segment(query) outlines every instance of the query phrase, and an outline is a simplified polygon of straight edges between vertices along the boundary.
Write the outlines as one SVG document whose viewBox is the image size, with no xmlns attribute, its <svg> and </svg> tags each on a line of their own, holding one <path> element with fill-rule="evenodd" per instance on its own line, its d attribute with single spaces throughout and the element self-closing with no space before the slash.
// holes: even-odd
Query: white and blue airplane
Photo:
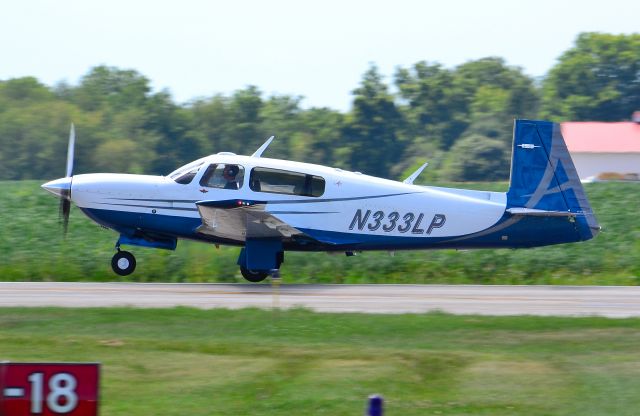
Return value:
<svg viewBox="0 0 640 416">
<path fill-rule="evenodd" d="M 72 126 L 69 143 L 66 177 L 46 183 L 42 187 L 60 198 L 66 231 L 71 201 L 96 223 L 120 233 L 112 263 L 113 271 L 122 276 L 132 273 L 136 266 L 135 257 L 129 252 L 120 250 L 120 245 L 141 246 L 175 250 L 179 238 L 242 247 L 237 263 L 243 276 L 251 282 L 259 282 L 280 269 L 286 251 L 344 252 L 348 255 L 364 250 L 384 250 L 504 248 L 522 248 L 588 240 L 594 237 L 600 228 L 585 194 L 557 124 L 544 121 L 515 120 L 510 186 L 507 193 L 413 185 L 426 164 L 402 182 L 379 178 L 331 167 L 261 157 L 273 136 L 249 157 L 223 152 L 196 160 L 165 176 L 99 173 L 72 175 L 75 134 Z"/>
</svg>

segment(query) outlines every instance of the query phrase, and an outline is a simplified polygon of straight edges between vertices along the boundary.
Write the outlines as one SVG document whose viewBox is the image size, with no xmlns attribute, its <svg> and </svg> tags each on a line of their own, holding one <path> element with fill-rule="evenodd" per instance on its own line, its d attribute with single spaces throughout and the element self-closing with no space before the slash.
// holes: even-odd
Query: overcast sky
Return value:
<svg viewBox="0 0 640 416">
<path fill-rule="evenodd" d="M 270 0 L 266 1 L 160 0 L 36 0 L 14 1 L 6 0 L 0 9 L 0 80 L 33 75 L 49 86 L 63 80 L 74 85 L 94 66 L 102 64 L 136 70 L 151 80 L 154 90 L 168 89 L 178 103 L 219 93 L 227 94 L 251 84 L 259 87 L 266 94 L 304 95 L 303 107 L 325 106 L 344 111 L 350 107 L 352 94 L 370 63 L 376 63 L 389 83 L 397 66 L 409 66 L 421 60 L 440 63 L 449 67 L 486 56 L 501 56 L 511 65 L 522 67 L 526 74 L 539 78 L 552 67 L 561 53 L 571 47 L 578 33 L 588 31 L 629 34 L 640 32 L 640 0 L 536 0 L 426 1 L 328 0 L 316 1 Z"/>
</svg>

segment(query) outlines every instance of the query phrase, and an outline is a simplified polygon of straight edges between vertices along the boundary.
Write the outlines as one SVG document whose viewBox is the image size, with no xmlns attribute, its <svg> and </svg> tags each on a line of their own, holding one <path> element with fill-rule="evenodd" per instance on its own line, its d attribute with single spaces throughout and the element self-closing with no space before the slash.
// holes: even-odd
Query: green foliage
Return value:
<svg viewBox="0 0 640 416">
<path fill-rule="evenodd" d="M 341 254 L 287 252 L 282 271 L 284 283 L 455 283 L 480 284 L 569 284 L 640 285 L 640 224 L 636 219 L 640 198 L 637 183 L 596 183 L 587 185 L 586 191 L 603 230 L 595 239 L 588 242 L 519 250 L 478 250 L 463 252 L 448 250 L 398 252 L 392 257 L 386 252 L 366 252 L 354 257 L 347 257 Z M 0 182 L 0 222 L 2 226 L 0 275 L 4 281 L 124 281 L 193 282 L 244 282 L 235 263 L 240 249 L 232 247 L 215 248 L 209 244 L 180 240 L 176 251 L 130 247 L 138 259 L 138 268 L 134 274 L 123 279 L 111 271 L 110 262 L 118 235 L 93 223 L 76 208 L 72 208 L 68 236 L 64 239 L 58 219 L 58 200 L 39 188 L 39 181 Z M 506 191 L 506 183 L 464 184 L 465 188 Z"/>
<path fill-rule="evenodd" d="M 523 74 L 519 68 L 508 67 L 501 58 L 485 58 L 479 60 L 465 63 L 452 70 L 443 69 L 439 64 L 431 65 L 425 62 L 419 62 L 410 70 L 401 68 L 397 71 L 395 81 L 401 96 L 409 104 L 405 110 L 410 123 L 409 128 L 413 135 L 420 136 L 429 141 L 436 141 L 441 148 L 449 149 L 464 131 L 483 119 L 490 118 L 509 127 L 513 118 L 527 118 L 536 115 L 538 98 L 532 80 Z"/>
<path fill-rule="evenodd" d="M 629 119 L 632 112 L 640 108 L 640 34 L 616 35 L 597 33 L 584 33 L 578 36 L 575 46 L 564 53 L 560 58 L 558 63 L 549 73 L 543 84 L 543 117 L 559 121 L 571 120 L 580 121 L 617 121 Z"/>
<path fill-rule="evenodd" d="M 640 319 L 459 316 L 436 313 L 407 315 L 323 314 L 300 309 L 286 310 L 226 310 L 101 308 L 97 309 L 28 308 L 1 308 L 0 313 L 0 349 L 4 360 L 34 362 L 101 362 L 100 414 L 109 415 L 143 416 L 150 415 L 356 415 L 363 414 L 369 394 L 378 393 L 385 397 L 385 414 L 406 416 L 432 414 L 473 415 L 635 415 L 640 405 L 640 353 L 637 346 L 640 341 Z"/>
<path fill-rule="evenodd" d="M 486 180 L 488 176 L 472 177 L 470 172 L 486 172 L 496 163 L 507 160 L 514 118 L 550 118 L 554 120 L 623 120 L 640 107 L 640 35 L 612 35 L 585 33 L 578 37 L 575 46 L 563 54 L 540 88 L 520 68 L 510 66 L 500 57 L 487 57 L 449 68 L 425 61 L 397 70 L 392 81 L 396 90 L 391 90 L 375 65 L 370 66 L 353 92 L 352 108 L 344 113 L 326 108 L 302 108 L 303 97 L 284 95 L 265 96 L 256 86 L 248 86 L 227 96 L 217 95 L 178 106 L 167 91 L 153 92 L 148 79 L 136 71 L 101 65 L 91 69 L 75 86 L 62 83 L 51 88 L 30 77 L 0 81 L 0 179 L 54 179 L 64 170 L 68 129 L 71 122 L 76 124 L 78 137 L 75 172 L 118 171 L 133 173 L 165 174 L 186 163 L 206 155 L 222 151 L 249 154 L 273 134 L 278 138 L 267 151 L 266 156 L 318 163 L 390 178 L 399 179 L 412 167 L 429 160 L 430 166 L 422 180 L 430 181 L 454 178 Z M 484 168 L 454 168 L 450 166 L 464 159 L 453 153 L 468 147 L 469 136 L 488 143 L 478 145 L 474 156 L 488 159 L 478 162 Z M 539 100 L 544 95 L 543 112 L 539 112 Z M 495 141 L 503 143 L 503 153 Z M 503 178 L 503 173 L 489 177 Z"/>
<path fill-rule="evenodd" d="M 464 101 L 454 86 L 455 80 L 455 74 L 451 71 L 443 68 L 438 64 L 429 64 L 425 62 L 418 62 L 410 69 L 398 68 L 395 77 L 395 83 L 399 90 L 401 98 L 408 103 L 402 108 L 408 121 L 406 128 L 410 136 L 418 138 L 422 141 L 435 142 L 440 148 L 449 148 L 466 127 L 468 116 Z"/>
<path fill-rule="evenodd" d="M 112 170 L 116 172 L 130 172 L 141 171 L 136 167 L 136 156 L 141 153 L 139 148 L 133 140 L 125 139 L 118 139 L 105 142 L 99 145 L 95 151 L 95 155 L 97 163 L 95 166 L 96 170 L 102 172 Z"/>
<path fill-rule="evenodd" d="M 514 67 L 508 67 L 502 58 L 490 57 L 466 63 L 456 68 L 456 84 L 468 106 L 473 110 L 483 113 L 489 113 L 506 120 L 516 118 L 530 118 L 537 114 L 538 94 L 534 87 L 533 82 L 529 77 L 523 74 L 520 68 Z"/>
<path fill-rule="evenodd" d="M 55 101 L 43 101 L 37 100 L 32 102 L 24 102 L 17 106 L 11 105 L 4 111 L 0 112 L 0 177 L 12 179 L 26 178 L 61 177 L 64 173 L 66 156 L 62 159 L 59 155 L 66 155 L 67 140 L 69 128 L 69 119 L 78 114 L 76 108 L 63 102 Z M 58 165 L 53 166 L 52 161 L 59 161 Z"/>
<path fill-rule="evenodd" d="M 404 146 L 399 137 L 398 132 L 402 124 L 402 118 L 387 87 L 382 81 L 382 77 L 375 66 L 371 66 L 364 76 L 360 87 L 353 91 L 354 96 L 353 109 L 344 129 L 345 140 L 347 141 L 350 155 L 349 164 L 353 170 L 360 171 L 370 175 L 386 177 L 389 173 L 394 159 L 389 155 L 402 155 Z"/>
<path fill-rule="evenodd" d="M 110 110 L 118 112 L 133 107 L 143 107 L 146 103 L 150 91 L 149 80 L 133 70 L 122 70 L 113 67 L 100 66 L 93 68 L 81 81 L 81 85 L 76 89 L 72 89 L 71 100 L 82 109 L 86 111 Z"/>
<path fill-rule="evenodd" d="M 509 174 L 509 159 L 510 153 L 508 149 L 501 141 L 484 136 L 473 134 L 462 139 L 456 142 L 449 153 L 447 162 L 446 162 L 443 175 L 453 181 L 472 181 L 481 178 L 488 181 L 503 180 L 508 180 Z"/>
<path fill-rule="evenodd" d="M 22 78 L 12 79 L 0 84 L 0 97 L 2 97 L 2 101 L 5 105 L 10 102 L 12 106 L 29 104 L 36 102 L 49 101 L 53 99 L 53 95 L 47 87 L 42 84 L 36 79 L 32 77 L 24 77 Z"/>
<path fill-rule="evenodd" d="M 300 129 L 296 132 L 296 136 L 293 141 L 295 146 L 292 152 L 292 157 L 297 160 L 326 165 L 332 165 L 339 166 L 346 169 L 350 168 L 349 161 L 345 159 L 345 150 L 348 150 L 347 143 L 341 139 L 340 133 L 343 129 L 345 124 L 345 116 L 338 112 L 325 108 L 313 108 L 300 114 Z"/>
</svg>

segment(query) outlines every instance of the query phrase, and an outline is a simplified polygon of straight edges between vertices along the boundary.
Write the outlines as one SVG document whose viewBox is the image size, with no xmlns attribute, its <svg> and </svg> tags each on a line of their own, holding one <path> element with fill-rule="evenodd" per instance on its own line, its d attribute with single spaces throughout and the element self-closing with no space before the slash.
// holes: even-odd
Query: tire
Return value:
<svg viewBox="0 0 640 416">
<path fill-rule="evenodd" d="M 240 267 L 240 270 L 243 277 L 250 282 L 256 283 L 261 282 L 266 279 L 268 275 L 268 271 L 260 270 L 250 270 L 243 268 L 245 267 Z"/>
<path fill-rule="evenodd" d="M 136 266 L 136 261 L 134 256 L 130 252 L 124 251 L 118 251 L 113 257 L 111 263 L 112 268 L 115 273 L 121 276 L 126 276 L 130 274 L 135 270 Z"/>
</svg>

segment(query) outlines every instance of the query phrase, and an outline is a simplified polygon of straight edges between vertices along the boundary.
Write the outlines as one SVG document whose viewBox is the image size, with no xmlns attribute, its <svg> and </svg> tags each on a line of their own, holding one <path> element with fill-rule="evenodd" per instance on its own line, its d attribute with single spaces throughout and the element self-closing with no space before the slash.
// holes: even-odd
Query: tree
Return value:
<svg viewBox="0 0 640 416">
<path fill-rule="evenodd" d="M 597 33 L 582 33 L 578 37 L 573 47 L 561 55 L 558 62 L 550 71 L 543 83 L 543 101 L 542 116 L 556 121 L 571 120 L 580 121 L 592 120 L 607 121 L 618 121 L 628 119 L 632 112 L 640 108 L 640 34 L 624 35 L 616 35 Z"/>
<path fill-rule="evenodd" d="M 209 154 L 221 151 L 230 151 L 230 149 L 224 147 L 222 142 L 228 130 L 232 128 L 230 125 L 230 120 L 229 99 L 221 95 L 216 95 L 210 99 L 194 101 L 186 110 L 191 120 L 190 123 L 191 127 L 190 134 L 197 137 L 200 137 L 204 147 L 205 154 Z"/>
<path fill-rule="evenodd" d="M 419 62 L 410 69 L 400 69 L 396 72 L 395 81 L 401 96 L 406 103 L 403 109 L 410 124 L 410 136 L 413 142 L 434 142 L 442 149 L 447 150 L 475 123 L 493 119 L 509 127 L 513 119 L 532 117 L 537 114 L 538 98 L 532 79 L 523 74 L 520 68 L 507 66 L 502 58 L 488 57 L 460 65 L 453 70 L 448 70 L 437 64 Z"/>
<path fill-rule="evenodd" d="M 477 135 L 471 135 L 457 141 L 450 151 L 445 166 L 445 177 L 451 180 L 458 181 L 487 181 L 504 180 L 508 179 L 509 172 L 508 153 L 503 142 L 483 136 Z"/>
<path fill-rule="evenodd" d="M 338 165 L 345 168 L 349 168 L 349 161 L 338 156 L 347 146 L 347 141 L 343 138 L 342 134 L 345 122 L 345 116 L 340 112 L 327 108 L 312 108 L 303 112 L 300 116 L 300 129 L 295 135 L 293 141 L 293 146 L 292 157 L 297 160 L 326 165 Z"/>
<path fill-rule="evenodd" d="M 42 84 L 35 77 L 23 77 L 0 82 L 0 103 L 6 103 L 10 101 L 12 106 L 19 104 L 29 104 L 53 100 L 54 96 L 50 89 Z M 1 106 L 0 111 L 2 111 Z"/>
<path fill-rule="evenodd" d="M 390 174 L 392 164 L 401 158 L 405 145 L 400 141 L 398 133 L 402 126 L 402 117 L 380 75 L 376 66 L 372 65 L 365 73 L 359 87 L 353 91 L 354 97 L 353 108 L 347 119 L 344 134 L 349 151 L 350 168 L 369 174 L 379 176 L 386 176 Z"/>
<path fill-rule="evenodd" d="M 523 118 L 535 115 L 538 109 L 538 97 L 532 79 L 524 74 L 521 68 L 506 65 L 504 58 L 494 57 L 488 57 L 468 62 L 457 67 L 455 71 L 455 86 L 460 89 L 464 99 L 471 105 L 479 89 L 483 87 L 495 90 L 504 90 L 507 95 L 504 100 L 504 110 L 508 112 L 510 116 Z"/>
<path fill-rule="evenodd" d="M 276 140 L 269 147 L 268 154 L 278 158 L 289 159 L 296 150 L 292 148 L 294 136 L 299 132 L 303 130 L 300 119 L 302 111 L 300 107 L 301 97 L 294 97 L 286 95 L 280 96 L 271 96 L 265 101 L 260 109 L 260 131 L 262 135 L 254 138 L 263 140 L 272 135 L 276 136 Z M 256 149 L 249 148 L 245 148 L 243 152 L 252 152 Z"/>
<path fill-rule="evenodd" d="M 232 96 L 228 103 L 228 109 L 227 113 L 229 117 L 226 131 L 221 144 L 223 151 L 231 151 L 240 154 L 246 154 L 248 149 L 256 148 L 261 144 L 264 139 L 265 132 L 261 131 L 261 110 L 264 105 L 261 92 L 256 86 L 249 86 L 244 89 L 236 91 Z"/>
<path fill-rule="evenodd" d="M 23 179 L 46 178 L 52 179 L 63 176 L 65 171 L 67 149 L 70 121 L 74 119 L 80 121 L 84 119 L 77 108 L 67 103 L 45 101 L 19 106 L 12 106 L 5 111 L 0 111 L 0 179 Z M 79 152 L 86 149 L 84 142 L 77 146 Z M 80 164 L 79 160 L 76 166 Z"/>
<path fill-rule="evenodd" d="M 84 110 L 89 111 L 105 110 L 120 111 L 127 108 L 144 106 L 151 90 L 148 79 L 134 70 L 124 70 L 113 67 L 98 66 L 91 69 L 89 73 L 82 78 L 80 86 L 74 90 L 71 99 Z"/>
<path fill-rule="evenodd" d="M 154 152 L 151 154 L 150 173 L 165 174 L 186 163 L 201 157 L 207 153 L 204 137 L 192 129 L 193 115 L 189 110 L 182 108 L 173 102 L 169 93 L 164 91 L 151 96 L 146 106 L 149 114 L 147 118 L 146 129 L 154 131 L 157 137 L 153 148 Z"/>
<path fill-rule="evenodd" d="M 398 88 L 400 96 L 406 104 L 402 109 L 408 121 L 407 126 L 407 133 L 414 142 L 424 142 L 435 143 L 438 147 L 446 149 L 453 143 L 466 128 L 468 122 L 466 103 L 454 86 L 454 73 L 444 68 L 439 64 L 432 64 L 422 61 L 417 63 L 410 69 L 399 68 L 395 75 L 395 83 Z"/>
</svg>

